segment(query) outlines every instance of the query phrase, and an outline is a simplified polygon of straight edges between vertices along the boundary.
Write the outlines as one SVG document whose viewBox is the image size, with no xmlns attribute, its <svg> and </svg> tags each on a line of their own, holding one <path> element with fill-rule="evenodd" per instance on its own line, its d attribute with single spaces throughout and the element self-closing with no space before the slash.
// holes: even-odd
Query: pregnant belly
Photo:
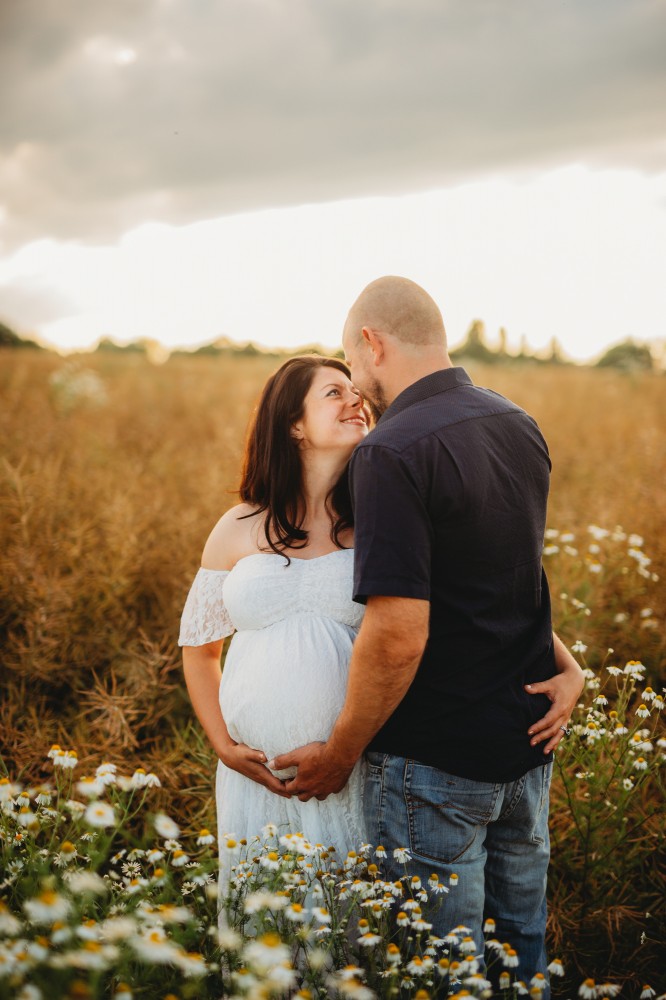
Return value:
<svg viewBox="0 0 666 1000">
<path fill-rule="evenodd" d="M 254 632 L 241 632 L 234 637 L 225 664 L 220 691 L 220 704 L 231 738 L 265 752 L 268 759 L 314 741 L 326 741 L 345 700 L 349 660 L 353 631 L 332 621 L 313 619 L 296 629 L 289 621 Z"/>
</svg>

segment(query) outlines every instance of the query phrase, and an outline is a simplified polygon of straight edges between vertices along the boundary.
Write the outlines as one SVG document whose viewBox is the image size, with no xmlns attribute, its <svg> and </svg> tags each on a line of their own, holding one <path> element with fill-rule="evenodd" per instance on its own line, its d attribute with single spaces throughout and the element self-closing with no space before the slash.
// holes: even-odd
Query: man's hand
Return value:
<svg viewBox="0 0 666 1000">
<path fill-rule="evenodd" d="M 296 776 L 284 784 L 289 794 L 298 796 L 299 800 L 305 802 L 314 797 L 321 801 L 330 794 L 338 792 L 345 786 L 354 765 L 334 759 L 326 743 L 314 742 L 277 757 L 268 762 L 267 766 L 272 770 L 281 770 L 295 765 L 298 769 Z"/>
<path fill-rule="evenodd" d="M 543 752 L 547 754 L 556 747 L 564 736 L 570 718 L 584 685 L 584 677 L 579 667 L 578 671 L 566 670 L 545 681 L 526 685 L 525 690 L 531 694 L 545 694 L 550 700 L 552 704 L 547 714 L 530 728 L 529 733 L 532 747 L 547 740 Z"/>
<path fill-rule="evenodd" d="M 242 774 L 265 787 L 279 796 L 290 798 L 292 794 L 286 788 L 284 782 L 272 775 L 266 764 L 266 756 L 262 751 L 256 750 L 242 743 L 231 743 L 221 756 L 222 762 L 229 768 Z"/>
</svg>

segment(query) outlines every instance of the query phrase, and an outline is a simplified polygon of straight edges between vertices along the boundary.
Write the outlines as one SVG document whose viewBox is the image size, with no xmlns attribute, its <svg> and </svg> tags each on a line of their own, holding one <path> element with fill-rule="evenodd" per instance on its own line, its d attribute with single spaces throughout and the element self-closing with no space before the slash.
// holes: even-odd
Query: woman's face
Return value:
<svg viewBox="0 0 666 1000">
<path fill-rule="evenodd" d="M 301 449 L 338 451 L 347 458 L 368 432 L 368 413 L 364 406 L 363 398 L 348 377 L 335 367 L 322 366 L 316 370 L 311 385 L 305 398 L 302 417 L 293 425 L 292 434 L 300 443 Z"/>
</svg>

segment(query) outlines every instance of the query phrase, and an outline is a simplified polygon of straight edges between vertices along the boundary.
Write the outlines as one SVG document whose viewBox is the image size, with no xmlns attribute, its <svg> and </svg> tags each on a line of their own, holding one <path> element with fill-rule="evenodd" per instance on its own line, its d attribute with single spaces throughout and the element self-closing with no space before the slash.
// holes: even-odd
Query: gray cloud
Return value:
<svg viewBox="0 0 666 1000">
<path fill-rule="evenodd" d="M 0 5 L 0 91 L 4 96 L 0 125 L 0 204 L 5 212 L 0 234 L 4 250 L 43 235 L 91 241 L 106 240 L 147 219 L 181 222 L 271 205 L 413 190 L 498 171 L 550 167 L 574 160 L 654 171 L 666 169 L 666 8 L 649 0 L 588 0 L 584 3 L 484 0 L 167 0 L 86 0 L 4 0 Z"/>
<path fill-rule="evenodd" d="M 23 332 L 33 331 L 41 325 L 58 319 L 74 311 L 75 305 L 59 291 L 34 279 L 20 279 L 8 284 L 0 284 L 0 321 L 7 321 Z"/>
</svg>

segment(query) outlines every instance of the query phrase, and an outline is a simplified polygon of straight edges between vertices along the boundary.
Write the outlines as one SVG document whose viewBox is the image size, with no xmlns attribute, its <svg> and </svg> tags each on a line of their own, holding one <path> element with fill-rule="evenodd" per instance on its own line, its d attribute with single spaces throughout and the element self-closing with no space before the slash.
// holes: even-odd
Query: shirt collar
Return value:
<svg viewBox="0 0 666 1000">
<path fill-rule="evenodd" d="M 461 385 L 472 385 L 471 379 L 463 367 L 451 367 L 436 371 L 411 384 L 398 395 L 378 420 L 377 424 L 394 416 L 412 405 L 425 399 Z"/>
</svg>

